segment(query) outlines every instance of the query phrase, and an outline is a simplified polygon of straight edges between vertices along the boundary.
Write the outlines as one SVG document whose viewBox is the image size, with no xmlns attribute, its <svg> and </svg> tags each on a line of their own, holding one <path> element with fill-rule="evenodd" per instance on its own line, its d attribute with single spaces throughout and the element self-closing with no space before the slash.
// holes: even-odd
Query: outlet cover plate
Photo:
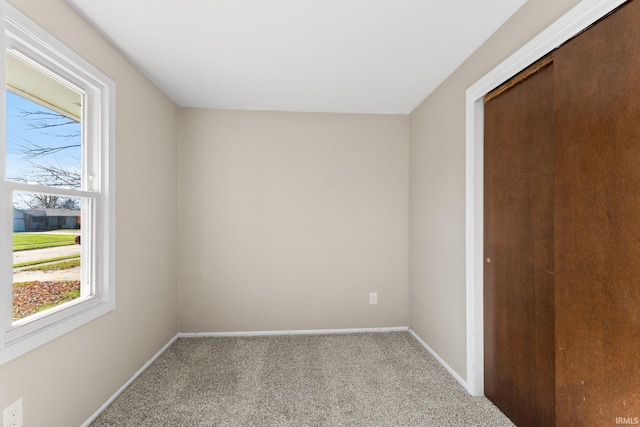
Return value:
<svg viewBox="0 0 640 427">
<path fill-rule="evenodd" d="M 23 404 L 22 399 L 20 399 L 11 405 L 3 410 L 3 427 L 23 427 Z"/>
</svg>

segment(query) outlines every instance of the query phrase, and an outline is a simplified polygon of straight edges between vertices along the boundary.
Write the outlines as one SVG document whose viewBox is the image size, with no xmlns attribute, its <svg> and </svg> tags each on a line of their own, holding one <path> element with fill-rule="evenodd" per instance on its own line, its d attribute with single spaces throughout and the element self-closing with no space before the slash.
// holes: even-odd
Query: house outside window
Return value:
<svg viewBox="0 0 640 427">
<path fill-rule="evenodd" d="M 0 286 L 0 364 L 10 360 L 115 308 L 114 221 L 114 170 L 115 150 L 114 137 L 115 85 L 112 80 L 45 31 L 4 0 L 0 0 L 5 60 L 0 72 L 7 82 L 0 108 L 3 130 L 0 169 Z"/>
</svg>

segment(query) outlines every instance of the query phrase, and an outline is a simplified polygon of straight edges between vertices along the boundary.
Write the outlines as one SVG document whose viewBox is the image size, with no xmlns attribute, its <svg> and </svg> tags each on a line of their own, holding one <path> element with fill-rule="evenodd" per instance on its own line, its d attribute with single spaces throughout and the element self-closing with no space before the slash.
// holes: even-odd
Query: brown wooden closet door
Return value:
<svg viewBox="0 0 640 427">
<path fill-rule="evenodd" d="M 553 233 L 553 63 L 485 103 L 485 121 L 484 268 L 484 321 L 485 395 L 519 426 L 554 426 L 554 390 Z"/>
<path fill-rule="evenodd" d="M 556 78 L 555 157 L 556 161 L 555 234 L 556 323 L 557 421 L 558 426 L 607 426 L 620 424 L 616 418 L 640 418 L 640 2 L 635 0 L 558 49 L 554 54 Z"/>
</svg>

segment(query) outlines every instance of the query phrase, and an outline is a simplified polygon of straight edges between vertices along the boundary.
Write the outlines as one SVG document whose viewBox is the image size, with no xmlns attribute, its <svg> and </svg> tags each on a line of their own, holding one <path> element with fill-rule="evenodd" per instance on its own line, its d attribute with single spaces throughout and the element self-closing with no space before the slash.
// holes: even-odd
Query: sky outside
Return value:
<svg viewBox="0 0 640 427">
<path fill-rule="evenodd" d="M 35 172 L 34 165 L 51 165 L 59 168 L 80 172 L 81 158 L 80 137 L 81 127 L 80 123 L 66 124 L 62 126 L 52 127 L 45 129 L 37 129 L 33 127 L 48 117 L 44 115 L 37 115 L 25 118 L 23 112 L 41 112 L 57 114 L 51 110 L 10 92 L 6 90 L 6 140 L 7 160 L 6 179 L 28 179 Z M 70 148 L 38 158 L 30 159 L 25 159 L 25 155 L 21 151 L 30 144 L 47 147 L 58 147 L 77 144 L 77 147 Z M 60 119 L 54 120 L 47 119 L 47 123 L 60 123 L 70 121 L 65 116 Z M 77 135 L 72 138 L 68 135 Z"/>
</svg>

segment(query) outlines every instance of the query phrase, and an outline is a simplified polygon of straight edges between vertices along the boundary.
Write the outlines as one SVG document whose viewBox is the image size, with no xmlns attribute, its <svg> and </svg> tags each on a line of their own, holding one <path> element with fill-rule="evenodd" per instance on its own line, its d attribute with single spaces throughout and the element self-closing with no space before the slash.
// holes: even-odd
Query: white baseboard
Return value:
<svg viewBox="0 0 640 427">
<path fill-rule="evenodd" d="M 178 337 L 183 337 L 187 338 L 192 337 L 238 337 L 261 336 L 297 335 L 311 335 L 334 334 L 361 333 L 409 331 L 409 327 L 404 326 L 402 327 L 361 328 L 349 329 L 324 329 L 300 330 L 259 331 L 239 332 L 208 332 L 178 333 Z"/>
<path fill-rule="evenodd" d="M 261 336 L 296 335 L 342 334 L 357 333 L 386 332 L 396 332 L 407 331 L 441 364 L 467 391 L 467 385 L 465 381 L 433 350 L 409 327 L 405 326 L 401 327 L 362 328 L 348 329 L 325 329 L 303 330 L 265 331 L 237 332 L 215 332 L 205 333 L 201 332 L 189 333 L 179 333 L 175 336 L 164 346 L 148 361 L 123 385 L 96 411 L 80 427 L 88 427 L 117 397 L 155 361 L 179 338 L 208 337 L 238 337 Z"/>
<path fill-rule="evenodd" d="M 467 392 L 469 392 L 466 381 L 455 372 L 435 351 L 430 347 L 410 328 L 408 330 L 411 334 L 431 355 L 452 375 L 464 388 Z"/>
<path fill-rule="evenodd" d="M 80 426 L 83 427 L 88 427 L 119 395 L 136 379 L 154 362 L 175 342 L 179 335 L 176 335 L 165 345 L 148 361 L 122 386 L 97 410 Z"/>
</svg>

